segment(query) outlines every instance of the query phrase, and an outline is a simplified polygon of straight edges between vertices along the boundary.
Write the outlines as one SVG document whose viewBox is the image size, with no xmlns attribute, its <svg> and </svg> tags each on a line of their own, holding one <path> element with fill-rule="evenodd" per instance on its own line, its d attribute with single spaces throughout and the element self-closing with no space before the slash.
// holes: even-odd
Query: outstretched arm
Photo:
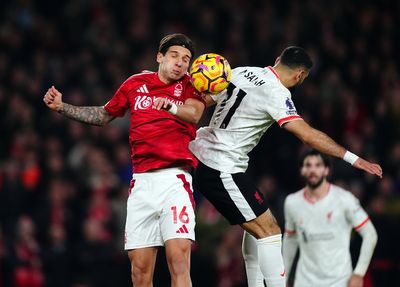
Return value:
<svg viewBox="0 0 400 287">
<path fill-rule="evenodd" d="M 346 149 L 338 144 L 331 138 L 326 134 L 312 127 L 302 120 L 296 120 L 287 123 L 283 125 L 284 128 L 293 134 L 306 144 L 319 151 L 329 155 L 344 159 L 349 162 L 355 167 L 382 178 L 382 170 L 380 165 L 369 162 L 348 152 Z M 348 155 L 351 155 L 349 160 Z"/>
<path fill-rule="evenodd" d="M 378 238 L 377 233 L 371 221 L 370 221 L 362 227 L 358 232 L 362 238 L 362 243 L 357 263 L 353 273 L 348 283 L 348 287 L 363 287 L 363 278 L 367 270 L 375 248 Z"/>
<path fill-rule="evenodd" d="M 53 86 L 49 88 L 43 99 L 45 103 L 49 108 L 58 112 L 70 118 L 80 122 L 90 124 L 92 125 L 103 126 L 115 118 L 111 115 L 101 106 L 80 107 L 65 103 L 62 100 L 62 94 Z"/>
</svg>

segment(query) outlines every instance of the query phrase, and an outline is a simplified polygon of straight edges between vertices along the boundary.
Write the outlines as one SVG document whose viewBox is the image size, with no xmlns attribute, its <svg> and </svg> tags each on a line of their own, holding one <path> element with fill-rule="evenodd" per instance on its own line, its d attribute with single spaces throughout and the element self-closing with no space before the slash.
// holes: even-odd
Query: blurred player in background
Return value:
<svg viewBox="0 0 400 287">
<path fill-rule="evenodd" d="M 283 253 L 284 261 L 288 274 L 292 268 L 294 259 L 298 248 L 300 252 L 294 283 L 294 287 L 307 287 L 311 286 L 328 287 L 363 287 L 363 278 L 369 265 L 377 240 L 377 233 L 367 214 L 360 205 L 358 199 L 351 193 L 327 181 L 330 164 L 328 158 L 315 150 L 311 150 L 304 155 L 301 161 L 300 172 L 305 181 L 306 185 L 303 189 L 287 196 L 284 206 L 285 220 L 285 231 L 283 243 Z M 351 232 L 353 228 L 362 236 L 362 245 L 356 266 L 353 272 L 350 250 L 350 242 Z"/>
<path fill-rule="evenodd" d="M 128 252 L 132 268 L 132 282 L 135 287 L 152 286 L 152 282 L 158 246 L 165 245 L 167 262 L 171 276 L 171 286 L 191 287 L 190 270 L 190 257 L 191 243 L 195 238 L 194 232 L 195 220 L 191 178 L 188 169 L 196 166 L 197 161 L 188 148 L 189 141 L 194 140 L 197 124 L 205 107 L 205 103 L 201 96 L 191 85 L 187 71 L 190 62 L 194 54 L 193 42 L 183 34 L 171 34 L 161 40 L 157 54 L 158 72 L 147 71 L 131 76 L 121 85 L 109 102 L 102 106 L 78 107 L 62 102 L 62 94 L 53 86 L 46 93 L 43 100 L 48 107 L 74 120 L 93 125 L 104 126 L 117 117 L 122 117 L 130 108 L 130 121 L 129 140 L 131 147 L 133 167 L 133 173 L 127 205 L 127 216 L 125 232 L 125 248 Z"/>
<path fill-rule="evenodd" d="M 285 271 L 281 252 L 282 240 L 281 231 L 265 200 L 252 181 L 245 173 L 248 166 L 248 154 L 257 144 L 262 136 L 275 121 L 282 127 L 310 146 L 324 153 L 344 159 L 355 167 L 381 177 L 383 172 L 380 166 L 369 162 L 348 151 L 322 132 L 309 126 L 297 113 L 288 88 L 301 84 L 308 75 L 313 63 L 309 56 L 301 47 L 287 47 L 277 59 L 274 67 L 240 67 L 233 69 L 231 83 L 225 91 L 212 97 L 217 104 L 209 126 L 198 129 L 195 141 L 190 144 L 191 149 L 200 162 L 195 172 L 194 185 L 232 224 L 240 224 L 245 230 L 243 245 L 243 250 L 249 287 L 263 286 L 263 276 L 268 287 L 285 287 Z"/>
</svg>

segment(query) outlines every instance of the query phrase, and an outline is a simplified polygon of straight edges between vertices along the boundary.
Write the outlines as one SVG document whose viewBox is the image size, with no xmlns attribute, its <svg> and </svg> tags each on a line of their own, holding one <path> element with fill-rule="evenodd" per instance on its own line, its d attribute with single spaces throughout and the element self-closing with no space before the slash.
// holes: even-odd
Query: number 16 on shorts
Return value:
<svg viewBox="0 0 400 287">
<path fill-rule="evenodd" d="M 178 209 L 177 206 L 173 206 L 172 205 L 171 210 L 173 214 L 173 223 L 175 224 L 179 224 L 182 226 L 176 230 L 176 233 L 189 233 L 186 224 L 188 224 L 190 220 L 189 215 L 187 212 L 187 206 L 183 206 L 181 210 Z"/>
</svg>

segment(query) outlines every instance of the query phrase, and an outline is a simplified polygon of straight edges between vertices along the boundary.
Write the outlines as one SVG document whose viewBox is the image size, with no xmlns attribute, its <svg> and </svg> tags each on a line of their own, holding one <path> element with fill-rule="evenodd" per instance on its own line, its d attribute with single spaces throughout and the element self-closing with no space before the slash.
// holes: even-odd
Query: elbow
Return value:
<svg viewBox="0 0 400 287">
<path fill-rule="evenodd" d="M 196 124 L 198 124 L 201 118 L 202 117 L 196 116 L 194 116 L 191 122 L 191 123 Z"/>
<path fill-rule="evenodd" d="M 378 241 L 378 236 L 376 230 L 374 230 L 374 231 L 371 235 L 371 241 L 374 246 L 376 246 L 376 245 Z"/>
</svg>

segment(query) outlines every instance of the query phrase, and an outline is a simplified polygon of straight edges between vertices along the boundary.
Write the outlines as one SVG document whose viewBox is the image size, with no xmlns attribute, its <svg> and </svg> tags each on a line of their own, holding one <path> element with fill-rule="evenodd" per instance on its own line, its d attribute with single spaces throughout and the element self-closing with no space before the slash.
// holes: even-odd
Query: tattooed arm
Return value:
<svg viewBox="0 0 400 287">
<path fill-rule="evenodd" d="M 111 115 L 101 106 L 82 107 L 76 106 L 62 102 L 62 95 L 53 85 L 47 92 L 44 97 L 43 100 L 47 106 L 51 109 L 56 111 L 70 118 L 80 122 L 90 124 L 92 125 L 103 126 L 115 118 Z"/>
</svg>

